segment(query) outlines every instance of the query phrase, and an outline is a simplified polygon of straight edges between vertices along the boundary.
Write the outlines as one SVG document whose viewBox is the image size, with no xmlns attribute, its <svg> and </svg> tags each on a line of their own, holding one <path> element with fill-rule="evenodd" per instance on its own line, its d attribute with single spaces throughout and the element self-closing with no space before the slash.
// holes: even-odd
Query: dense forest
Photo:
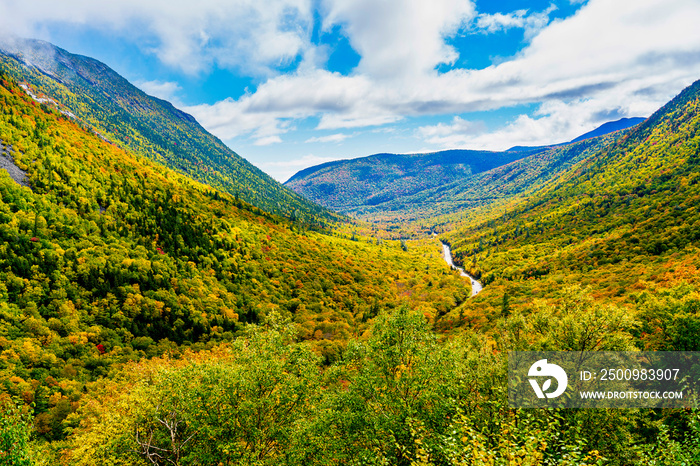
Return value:
<svg viewBox="0 0 700 466">
<path fill-rule="evenodd" d="M 0 465 L 236 465 L 657 465 L 699 464 L 700 458 L 700 415 L 697 409 L 577 410 L 509 408 L 506 380 L 508 351 L 698 350 L 700 325 L 698 179 L 700 83 L 692 86 L 637 128 L 544 151 L 483 172 L 471 180 L 462 200 L 432 214 L 424 213 L 392 230 L 324 214 L 312 221 L 258 206 L 212 182 L 166 167 L 158 158 L 95 133 L 101 118 L 67 114 L 62 103 L 40 102 L 39 88 L 17 79 L 18 67 L 0 74 L 0 158 L 7 169 L 0 172 Z M 472 299 L 468 282 L 446 266 L 435 233 L 452 245 L 457 260 L 486 286 Z"/>
<path fill-rule="evenodd" d="M 469 296 L 469 285 L 443 265 L 437 240 L 415 243 L 410 247 L 375 237 L 314 232 L 298 223 L 262 211 L 230 195 L 201 184 L 107 142 L 48 106 L 36 104 L 19 86 L 4 76 L 0 81 L 0 138 L 3 142 L 3 157 L 26 174 L 26 187 L 13 180 L 5 170 L 0 171 L 0 333 L 2 392 L 33 409 L 37 434 L 47 440 L 64 440 L 69 431 L 68 416 L 76 410 L 89 382 L 112 374 L 114 366 L 148 357 L 181 355 L 186 349 L 201 350 L 235 340 L 248 323 L 263 322 L 273 313 L 295 321 L 300 339 L 313 341 L 314 350 L 326 363 L 335 360 L 350 337 L 364 333 L 371 319 L 384 310 L 407 305 L 435 321 Z"/>
<path fill-rule="evenodd" d="M 21 39 L 4 39 L 0 44 L 0 62 L 5 73 L 25 86 L 42 102 L 60 109 L 64 114 L 76 117 L 91 130 L 121 147 L 145 156 L 194 179 L 235 196 L 266 211 L 314 224 L 337 220 L 338 216 L 289 190 L 231 150 L 218 139 L 203 129 L 192 116 L 175 108 L 168 102 L 149 96 L 134 86 L 103 63 L 88 57 L 72 54 L 47 42 Z"/>
<path fill-rule="evenodd" d="M 480 216 L 475 215 L 466 220 L 453 218 L 453 229 L 448 235 L 458 260 L 483 281 L 487 291 L 469 305 L 483 319 L 480 300 L 489 302 L 488 307 L 499 312 L 529 304 L 536 297 L 555 298 L 564 285 L 576 283 L 591 286 L 598 298 L 645 308 L 650 294 L 681 286 L 691 299 L 698 284 L 697 271 L 700 266 L 700 217 L 696 209 L 700 199 L 700 138 L 696 132 L 700 122 L 698 111 L 700 83 L 695 83 L 638 127 L 610 142 L 554 181 L 541 187 L 528 197 L 509 205 L 483 209 Z"/>
<path fill-rule="evenodd" d="M 337 211 L 363 214 L 367 208 L 407 197 L 426 190 L 438 188 L 522 158 L 541 149 L 536 148 L 531 150 L 502 152 L 455 150 L 421 154 L 378 154 L 361 158 L 331 162 L 302 170 L 286 181 L 285 185 L 308 198 Z M 405 201 L 399 204 L 406 206 Z"/>
<path fill-rule="evenodd" d="M 451 217 L 458 213 L 468 212 L 473 208 L 505 201 L 512 202 L 514 196 L 522 194 L 554 178 L 610 142 L 611 138 L 622 136 L 620 131 L 639 123 L 641 119 L 628 119 L 603 126 L 566 144 L 537 147 L 515 147 L 503 152 L 460 150 L 449 150 L 432 153 L 410 154 L 380 154 L 354 159 L 331 162 L 301 170 L 284 184 L 311 199 L 334 210 L 347 213 L 359 218 L 389 224 L 396 229 L 410 222 L 439 225 L 441 216 Z"/>
</svg>

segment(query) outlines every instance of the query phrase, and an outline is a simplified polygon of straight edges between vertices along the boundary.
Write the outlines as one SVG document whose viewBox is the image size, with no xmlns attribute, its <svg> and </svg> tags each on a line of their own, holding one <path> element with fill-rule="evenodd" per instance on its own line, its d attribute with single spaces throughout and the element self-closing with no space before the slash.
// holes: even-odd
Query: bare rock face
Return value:
<svg viewBox="0 0 700 466">
<path fill-rule="evenodd" d="M 15 165 L 13 158 L 11 154 L 12 146 L 6 144 L 2 141 L 0 141 L 0 169 L 6 170 L 14 181 L 21 186 L 30 187 L 27 177 L 25 172 Z"/>
</svg>

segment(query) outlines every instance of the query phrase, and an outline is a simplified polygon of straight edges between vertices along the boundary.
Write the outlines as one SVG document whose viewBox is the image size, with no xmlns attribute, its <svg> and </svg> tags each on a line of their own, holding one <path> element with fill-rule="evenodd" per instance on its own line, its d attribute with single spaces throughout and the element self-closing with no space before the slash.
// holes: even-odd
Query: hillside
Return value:
<svg viewBox="0 0 700 466">
<path fill-rule="evenodd" d="M 572 143 L 538 147 L 516 147 L 504 152 L 453 150 L 421 154 L 378 154 L 367 157 L 331 162 L 301 170 L 285 183 L 287 187 L 331 209 L 366 219 L 399 222 L 452 214 L 526 191 L 534 183 L 543 182 L 561 172 L 611 139 L 598 137 L 638 124 L 643 119 L 626 119 L 604 125 L 576 139 Z"/>
<path fill-rule="evenodd" d="M 529 306 L 535 297 L 557 298 L 566 284 L 576 283 L 591 286 L 591 292 L 600 299 L 636 304 L 647 293 L 684 284 L 698 286 L 700 214 L 696 208 L 700 203 L 700 80 L 686 89 L 643 123 L 607 145 L 525 199 L 487 215 L 454 224 L 455 228 L 448 234 L 457 258 L 487 285 L 477 299 L 470 303 L 473 318 L 484 324 L 483 312 L 485 303 L 492 316 Z M 668 322 L 661 328 L 644 330 L 652 334 L 666 331 L 674 325 Z M 668 338 L 657 334 L 649 339 Z"/>
<path fill-rule="evenodd" d="M 468 282 L 446 268 L 434 238 L 403 242 L 382 240 L 383 232 L 341 223 L 324 235 L 192 179 L 106 140 L 61 110 L 39 103 L 9 77 L 0 74 L 0 179 L 0 453 L 15 464 L 57 465 L 240 464 L 275 465 L 412 464 L 522 464 L 623 465 L 693 464 L 700 455 L 700 417 L 694 409 L 519 410 L 508 405 L 507 354 L 514 350 L 698 350 L 700 319 L 699 267 L 700 135 L 700 83 L 694 85 L 636 129 L 538 153 L 474 175 L 496 199 L 473 207 L 470 217 L 458 208 L 441 219 L 442 238 L 450 241 L 460 260 L 487 285 L 477 297 L 469 298 Z"/>
<path fill-rule="evenodd" d="M 352 212 L 360 217 L 389 223 L 394 227 L 410 222 L 442 231 L 457 217 L 481 215 L 475 208 L 488 206 L 495 208 L 513 204 L 568 170 L 578 162 L 592 155 L 619 136 L 617 133 L 590 139 L 577 143 L 547 148 L 510 163 L 454 181 L 444 185 L 426 189 L 415 194 L 399 198 L 374 206 L 364 206 Z"/>
<path fill-rule="evenodd" d="M 308 201 L 280 184 L 238 155 L 201 127 L 193 117 L 175 108 L 170 103 L 145 94 L 103 63 L 91 58 L 72 54 L 49 43 L 35 40 L 13 39 L 0 43 L 0 70 L 25 86 L 25 90 L 45 105 L 55 106 L 65 114 L 74 116 L 103 137 L 119 146 L 146 156 L 192 178 L 233 195 L 268 212 L 276 213 L 310 223 L 338 218 L 321 207 Z"/>
<path fill-rule="evenodd" d="M 286 186 L 329 208 L 343 212 L 352 212 L 363 207 L 370 207 L 417 193 L 426 189 L 442 186 L 527 156 L 528 152 L 491 152 L 483 151 L 451 150 L 434 153 L 420 154 L 378 154 L 362 158 L 332 162 L 302 170 L 285 182 Z"/>
<path fill-rule="evenodd" d="M 573 139 L 571 142 L 577 142 L 594 137 L 600 136 L 606 134 L 635 126 L 643 122 L 645 118 L 634 117 L 636 118 L 623 118 L 619 120 L 608 122 L 591 131 Z"/>
<path fill-rule="evenodd" d="M 249 323 L 265 321 L 276 315 L 293 322 L 299 339 L 312 341 L 317 354 L 332 362 L 350 336 L 363 333 L 380 311 L 407 305 L 437 319 L 469 296 L 468 284 L 443 264 L 437 241 L 415 243 L 405 252 L 398 242 L 383 242 L 376 238 L 347 239 L 315 233 L 186 177 L 130 151 L 107 142 L 57 110 L 37 104 L 10 77 L 0 75 L 0 158 L 22 184 L 0 168 L 0 404 L 10 397 L 33 408 L 37 433 L 43 439 L 62 440 L 73 426 L 68 418 L 76 409 L 88 383 L 110 375 L 117 365 L 160 355 L 180 356 L 186 349 L 201 350 L 236 339 Z"/>
</svg>

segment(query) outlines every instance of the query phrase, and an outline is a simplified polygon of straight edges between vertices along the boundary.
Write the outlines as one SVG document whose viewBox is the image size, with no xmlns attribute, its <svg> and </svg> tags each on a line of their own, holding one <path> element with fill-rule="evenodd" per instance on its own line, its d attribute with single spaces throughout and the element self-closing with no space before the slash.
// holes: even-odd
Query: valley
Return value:
<svg viewBox="0 0 700 466">
<path fill-rule="evenodd" d="M 371 221 L 403 223 L 413 221 L 430 220 L 443 214 L 450 214 L 512 198 L 548 181 L 601 148 L 613 138 L 612 134 L 640 123 L 644 119 L 636 118 L 604 125 L 591 133 L 574 139 L 571 143 L 537 147 L 515 147 L 503 152 L 455 150 L 421 154 L 378 154 L 361 158 L 327 163 L 300 171 L 285 182 L 286 186 L 326 207 Z"/>
<path fill-rule="evenodd" d="M 508 353 L 514 351 L 699 351 L 700 311 L 700 80 L 644 120 L 620 120 L 567 143 L 496 152 L 463 150 L 401 155 L 383 154 L 306 168 L 282 185 L 236 154 L 187 114 L 139 90 L 102 63 L 35 40 L 0 51 L 0 408 L 0 461 L 12 454 L 13 464 L 95 465 L 202 464 L 300 465 L 379 464 L 403 465 L 558 464 L 573 466 L 691 464 L 698 454 L 700 415 L 696 409 L 617 410 L 515 409 L 508 401 Z"/>
</svg>

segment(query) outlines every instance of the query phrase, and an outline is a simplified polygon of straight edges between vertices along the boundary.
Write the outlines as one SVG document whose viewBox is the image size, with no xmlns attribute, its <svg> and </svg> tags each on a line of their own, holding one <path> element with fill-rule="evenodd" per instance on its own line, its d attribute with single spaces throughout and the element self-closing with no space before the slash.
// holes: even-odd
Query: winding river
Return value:
<svg viewBox="0 0 700 466">
<path fill-rule="evenodd" d="M 448 244 L 441 242 L 443 247 L 444 259 L 449 266 L 459 271 L 461 275 L 470 279 L 472 288 L 472 297 L 478 294 L 482 289 L 482 284 L 473 277 L 466 273 L 463 268 L 458 267 L 454 265 L 450 248 Z"/>
</svg>

